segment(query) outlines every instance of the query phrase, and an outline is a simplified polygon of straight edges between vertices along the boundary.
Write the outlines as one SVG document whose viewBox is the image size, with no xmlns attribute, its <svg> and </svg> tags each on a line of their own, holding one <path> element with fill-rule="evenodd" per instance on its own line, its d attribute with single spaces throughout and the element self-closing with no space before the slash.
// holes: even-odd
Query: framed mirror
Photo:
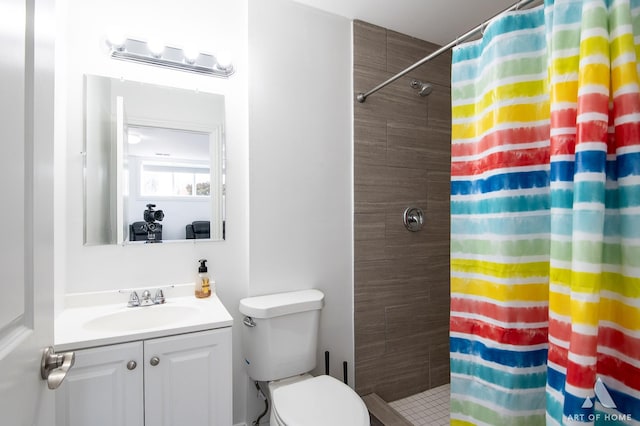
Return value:
<svg viewBox="0 0 640 426">
<path fill-rule="evenodd" d="M 89 245 L 118 244 L 128 243 L 145 244 L 172 241 L 223 240 L 225 236 L 225 186 L 224 95 L 213 94 L 91 75 L 85 75 L 84 182 L 84 244 Z"/>
</svg>

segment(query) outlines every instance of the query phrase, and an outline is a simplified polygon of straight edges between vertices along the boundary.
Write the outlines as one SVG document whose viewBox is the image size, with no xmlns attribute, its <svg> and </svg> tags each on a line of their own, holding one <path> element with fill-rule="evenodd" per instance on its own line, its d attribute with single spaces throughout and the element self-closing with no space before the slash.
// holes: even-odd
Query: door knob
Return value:
<svg viewBox="0 0 640 426">
<path fill-rule="evenodd" d="M 137 366 L 137 362 L 133 360 L 130 361 L 126 364 L 128 370 L 134 370 Z"/>
<path fill-rule="evenodd" d="M 160 361 L 159 357 L 155 356 L 150 359 L 150 363 L 152 366 L 156 366 L 158 365 Z"/>
<path fill-rule="evenodd" d="M 53 347 L 49 347 L 44 350 L 41 363 L 41 375 L 42 379 L 46 380 L 49 389 L 53 390 L 59 387 L 66 376 L 69 370 L 75 364 L 75 352 L 69 352 L 56 354 Z"/>
</svg>

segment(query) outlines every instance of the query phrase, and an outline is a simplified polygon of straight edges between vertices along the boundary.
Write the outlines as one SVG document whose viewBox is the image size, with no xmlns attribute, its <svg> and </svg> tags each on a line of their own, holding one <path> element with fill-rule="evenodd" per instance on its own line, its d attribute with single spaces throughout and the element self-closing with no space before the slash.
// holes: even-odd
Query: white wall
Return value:
<svg viewBox="0 0 640 426">
<path fill-rule="evenodd" d="M 247 0 L 66 0 L 59 3 L 60 18 L 57 24 L 56 105 L 56 196 L 55 219 L 56 244 L 55 275 L 57 312 L 62 308 L 63 294 L 131 287 L 152 286 L 193 281 L 200 257 L 209 259 L 209 270 L 216 281 L 219 297 L 237 320 L 239 299 L 248 294 L 248 157 L 247 56 Z M 83 224 L 82 167 L 83 113 L 82 76 L 86 73 L 222 94 L 226 102 L 227 177 L 227 240 L 223 242 L 178 242 L 153 245 L 103 246 L 84 247 L 82 235 Z M 221 48 L 231 53 L 237 72 L 227 80 L 109 59 L 104 39 L 111 27 L 119 27 L 129 36 L 146 38 L 161 35 L 167 43 L 183 45 L 195 41 L 202 51 L 214 53 Z M 234 422 L 245 420 L 246 381 L 239 355 L 234 359 Z M 240 338 L 234 334 L 234 354 L 240 354 Z"/>
<path fill-rule="evenodd" d="M 342 361 L 348 361 L 350 374 L 349 383 L 353 384 L 354 353 L 353 349 L 352 182 L 352 94 L 351 84 L 352 62 L 351 23 L 348 19 L 329 14 L 285 0 L 249 0 L 249 45 L 250 183 L 250 294 L 255 295 L 317 287 L 324 292 L 326 305 L 322 313 L 317 372 L 324 372 L 323 351 L 331 351 L 331 374 L 342 379 Z M 253 410 L 255 395 L 250 393 L 249 416 Z"/>
</svg>

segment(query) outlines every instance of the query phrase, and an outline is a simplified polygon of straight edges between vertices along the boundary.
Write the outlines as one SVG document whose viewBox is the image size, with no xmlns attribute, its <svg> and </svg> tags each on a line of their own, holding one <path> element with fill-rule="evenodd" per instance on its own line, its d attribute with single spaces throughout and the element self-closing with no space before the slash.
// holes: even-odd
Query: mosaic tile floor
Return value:
<svg viewBox="0 0 640 426">
<path fill-rule="evenodd" d="M 450 408 L 450 385 L 446 384 L 400 400 L 389 403 L 389 405 L 399 412 L 404 417 L 415 426 L 446 426 L 450 424 L 449 410 Z"/>
</svg>

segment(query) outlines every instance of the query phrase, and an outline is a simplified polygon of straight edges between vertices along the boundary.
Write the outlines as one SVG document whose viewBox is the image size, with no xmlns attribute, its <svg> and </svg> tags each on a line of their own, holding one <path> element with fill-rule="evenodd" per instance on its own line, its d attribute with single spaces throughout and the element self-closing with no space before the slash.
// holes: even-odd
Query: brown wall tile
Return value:
<svg viewBox="0 0 640 426">
<path fill-rule="evenodd" d="M 354 146 L 354 157 L 358 159 L 358 164 L 382 165 L 386 165 L 387 147 L 387 128 L 385 123 L 381 121 L 362 119 L 355 119 L 354 124 L 354 138 L 360 142 Z"/>
<path fill-rule="evenodd" d="M 363 105 L 354 101 L 354 200 L 355 328 L 356 390 L 362 394 L 375 392 L 388 402 L 449 382 L 448 328 L 450 304 L 449 264 L 450 230 L 449 198 L 450 178 L 450 57 L 447 53 L 371 96 Z M 354 24 L 354 86 L 356 93 L 366 91 L 440 47 L 435 45 L 356 20 Z M 402 223 L 402 212 L 409 206 L 422 207 L 426 215 L 426 222 L 422 231 L 415 233 L 407 231 Z M 434 84 L 434 91 L 427 97 L 421 97 L 408 85 L 412 77 Z"/>
<path fill-rule="evenodd" d="M 451 121 L 451 91 L 449 86 L 439 85 L 434 85 L 433 91 L 428 97 L 428 123 L 430 127 L 441 129 L 449 133 L 450 134 L 452 122 Z"/>
<path fill-rule="evenodd" d="M 384 211 L 389 203 L 401 204 L 407 206 L 415 204 L 416 200 L 425 202 L 427 198 L 427 174 L 426 170 L 362 164 L 356 159 L 356 163 L 354 180 L 355 190 L 354 196 L 356 213 L 366 213 L 378 211 Z"/>
<path fill-rule="evenodd" d="M 395 74 L 403 70 L 439 49 L 441 46 L 414 38 L 392 31 L 387 31 L 387 71 Z M 440 55 L 412 71 L 408 76 L 427 82 L 444 86 L 450 86 L 450 72 L 451 56 L 450 51 Z"/>
<path fill-rule="evenodd" d="M 386 29 L 361 21 L 356 20 L 353 24 L 354 26 L 354 66 L 359 67 L 372 68 L 377 69 L 382 71 L 386 71 L 387 58 L 386 53 Z"/>
</svg>

